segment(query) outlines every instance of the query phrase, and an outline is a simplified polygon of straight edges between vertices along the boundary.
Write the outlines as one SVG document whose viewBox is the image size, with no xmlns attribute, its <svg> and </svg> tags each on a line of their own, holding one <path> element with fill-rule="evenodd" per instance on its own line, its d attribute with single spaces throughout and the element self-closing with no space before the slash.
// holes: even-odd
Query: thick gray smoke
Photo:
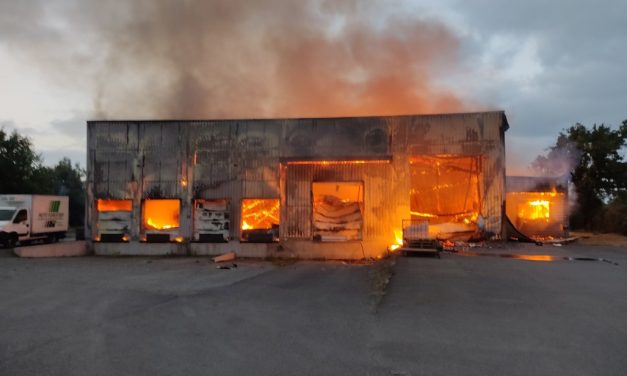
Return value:
<svg viewBox="0 0 627 376">
<path fill-rule="evenodd" d="M 456 95 L 438 86 L 438 80 L 457 69 L 459 43 L 453 34 L 441 24 L 417 14 L 409 14 L 389 1 L 327 0 L 173 1 L 165 0 L 101 1 L 82 0 L 21 2 L 9 0 L 0 0 L 0 42 L 7 44 L 28 64 L 36 63 L 45 78 L 93 95 L 93 117 L 110 118 L 184 118 L 295 117 L 448 112 L 466 109 Z"/>
</svg>

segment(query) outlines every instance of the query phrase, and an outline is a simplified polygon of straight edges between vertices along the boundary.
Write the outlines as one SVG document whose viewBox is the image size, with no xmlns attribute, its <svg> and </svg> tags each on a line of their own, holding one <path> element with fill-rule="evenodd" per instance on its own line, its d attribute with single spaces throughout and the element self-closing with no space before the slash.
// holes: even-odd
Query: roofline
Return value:
<svg viewBox="0 0 627 376">
<path fill-rule="evenodd" d="M 503 124 L 504 130 L 510 129 L 504 110 L 497 111 L 454 112 L 448 113 L 418 114 L 380 115 L 347 116 L 325 117 L 280 117 L 276 118 L 272 117 L 262 118 L 212 118 L 174 119 L 115 119 L 111 120 L 103 119 L 98 119 L 87 120 L 87 123 L 126 123 L 130 122 L 137 123 L 148 123 L 159 122 L 163 123 L 184 122 L 203 122 L 214 121 L 218 122 L 223 121 L 278 121 L 321 120 L 362 119 L 383 118 L 397 118 L 420 117 L 436 117 L 459 116 L 484 115 L 492 114 L 495 115 L 501 114 L 503 118 Z"/>
</svg>

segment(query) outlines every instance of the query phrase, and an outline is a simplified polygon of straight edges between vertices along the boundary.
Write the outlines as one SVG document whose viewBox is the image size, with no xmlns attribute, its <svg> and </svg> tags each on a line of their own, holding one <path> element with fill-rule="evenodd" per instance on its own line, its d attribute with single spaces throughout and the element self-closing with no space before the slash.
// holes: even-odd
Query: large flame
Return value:
<svg viewBox="0 0 627 376">
<path fill-rule="evenodd" d="M 179 221 L 180 207 L 180 201 L 175 199 L 146 199 L 144 202 L 143 211 L 144 225 L 147 229 L 154 230 L 166 230 L 178 228 L 180 225 Z"/>
<path fill-rule="evenodd" d="M 270 229 L 274 226 L 280 223 L 280 199 L 243 199 L 241 208 L 242 212 L 241 230 L 264 229 Z"/>
<path fill-rule="evenodd" d="M 539 199 L 527 201 L 525 205 L 521 205 L 520 209 L 518 214 L 519 218 L 534 220 L 544 220 L 548 221 L 550 218 L 550 200 Z"/>
</svg>

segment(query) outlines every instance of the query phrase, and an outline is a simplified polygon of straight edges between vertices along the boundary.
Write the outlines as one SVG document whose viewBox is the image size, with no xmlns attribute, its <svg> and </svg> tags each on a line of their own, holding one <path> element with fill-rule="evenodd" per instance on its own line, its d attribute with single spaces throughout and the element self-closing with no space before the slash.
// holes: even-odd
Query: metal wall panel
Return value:
<svg viewBox="0 0 627 376">
<path fill-rule="evenodd" d="M 97 197 L 132 198 L 134 205 L 133 218 L 139 221 L 142 198 L 161 196 L 181 198 L 181 228 L 188 225 L 191 236 L 191 224 L 185 222 L 191 215 L 191 201 L 195 198 L 227 198 L 231 200 L 233 227 L 238 228 L 241 198 L 280 198 L 284 200 L 282 234 L 287 237 L 310 238 L 311 181 L 363 181 L 365 195 L 364 238 L 390 237 L 390 228 L 401 228 L 401 219 L 409 217 L 409 187 L 408 158 L 413 155 L 457 154 L 482 156 L 482 210 L 489 230 L 501 233 L 503 214 L 505 165 L 504 132 L 508 126 L 503 112 L 484 113 L 348 118 L 187 121 L 96 121 L 88 123 L 87 204 L 88 232 L 93 220 L 93 202 Z M 391 160 L 388 164 L 339 165 L 332 167 L 321 165 L 288 165 L 283 181 L 280 176 L 280 166 L 296 160 L 342 160 L 346 159 Z"/>
</svg>

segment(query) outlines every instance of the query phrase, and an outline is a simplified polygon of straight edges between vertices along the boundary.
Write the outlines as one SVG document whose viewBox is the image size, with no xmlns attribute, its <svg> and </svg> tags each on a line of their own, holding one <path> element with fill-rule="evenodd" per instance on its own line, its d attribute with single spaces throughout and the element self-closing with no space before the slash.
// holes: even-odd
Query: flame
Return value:
<svg viewBox="0 0 627 376">
<path fill-rule="evenodd" d="M 549 220 L 550 216 L 550 202 L 547 200 L 533 200 L 527 202 L 526 205 L 523 205 L 518 214 L 520 218 L 536 220 L 537 219 Z"/>
<path fill-rule="evenodd" d="M 179 226 L 180 201 L 175 199 L 146 199 L 144 202 L 143 212 L 144 218 L 144 224 L 147 229 L 156 230 L 166 230 L 178 228 Z"/>
<path fill-rule="evenodd" d="M 132 200 L 128 200 L 124 199 L 125 200 L 111 199 L 97 199 L 96 202 L 97 211 L 100 212 L 126 211 L 132 211 Z"/>
<path fill-rule="evenodd" d="M 183 187 L 187 187 L 187 183 L 188 184 L 186 179 L 182 178 L 184 179 L 181 179 L 181 186 Z"/>
<path fill-rule="evenodd" d="M 394 232 L 395 240 L 395 244 L 390 245 L 387 249 L 391 252 L 393 252 L 397 250 L 402 247 L 403 244 L 402 231 L 398 229 L 394 229 L 393 232 Z"/>
<path fill-rule="evenodd" d="M 126 242 L 129 241 L 129 237 L 126 235 L 125 234 L 122 238 L 122 241 Z"/>
<path fill-rule="evenodd" d="M 355 164 L 388 164 L 391 162 L 388 160 L 327 160 L 325 161 L 291 161 L 286 164 L 291 165 L 334 165 L 338 164 L 342 165 Z"/>
<path fill-rule="evenodd" d="M 182 243 L 184 239 L 182 236 L 178 236 L 174 238 L 174 241 L 178 243 Z"/>
<path fill-rule="evenodd" d="M 435 218 L 438 216 L 433 214 L 428 213 L 424 213 L 413 211 L 411 211 L 410 214 L 414 216 L 430 218 Z"/>
<path fill-rule="evenodd" d="M 262 229 L 271 229 L 274 225 L 278 225 L 280 222 L 280 199 L 243 199 L 241 208 L 242 218 L 241 230 Z"/>
</svg>

